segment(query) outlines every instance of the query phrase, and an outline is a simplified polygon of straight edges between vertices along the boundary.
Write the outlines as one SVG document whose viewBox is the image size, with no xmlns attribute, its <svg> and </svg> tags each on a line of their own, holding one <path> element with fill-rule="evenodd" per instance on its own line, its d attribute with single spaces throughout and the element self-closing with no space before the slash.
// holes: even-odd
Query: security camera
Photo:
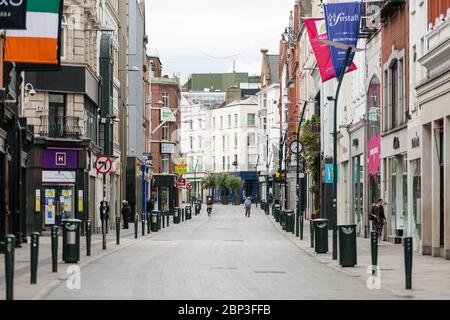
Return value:
<svg viewBox="0 0 450 320">
<path fill-rule="evenodd" d="M 35 96 L 36 95 L 36 91 L 33 89 L 32 88 L 29 92 L 30 96 Z"/>
<path fill-rule="evenodd" d="M 27 83 L 25 86 L 25 90 L 27 90 L 30 95 L 31 96 L 35 96 L 36 94 L 36 92 L 32 84 L 31 83 Z"/>
</svg>

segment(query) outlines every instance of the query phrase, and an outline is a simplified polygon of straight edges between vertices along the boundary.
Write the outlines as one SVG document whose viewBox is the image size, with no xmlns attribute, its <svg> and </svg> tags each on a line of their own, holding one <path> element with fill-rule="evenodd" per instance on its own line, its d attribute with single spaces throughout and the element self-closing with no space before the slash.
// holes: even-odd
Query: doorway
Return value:
<svg viewBox="0 0 450 320">
<path fill-rule="evenodd" d="M 43 209 L 44 207 L 43 227 L 62 224 L 62 220 L 67 219 L 72 219 L 76 218 L 75 209 L 75 185 L 54 185 L 52 186 L 44 186 Z"/>
</svg>

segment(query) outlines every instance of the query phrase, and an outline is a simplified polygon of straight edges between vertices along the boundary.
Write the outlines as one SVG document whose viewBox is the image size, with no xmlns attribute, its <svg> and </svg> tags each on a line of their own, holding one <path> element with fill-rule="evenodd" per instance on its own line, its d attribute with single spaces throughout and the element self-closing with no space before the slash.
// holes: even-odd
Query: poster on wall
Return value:
<svg viewBox="0 0 450 320">
<path fill-rule="evenodd" d="M 41 190 L 37 189 L 36 191 L 35 200 L 35 211 L 36 213 L 40 213 L 41 211 Z"/>
<path fill-rule="evenodd" d="M 56 203 L 55 202 L 56 198 L 55 197 L 56 193 L 54 189 L 47 189 L 45 193 L 45 224 L 48 225 L 53 225 L 56 223 L 55 212 L 56 214 L 55 207 Z"/>
</svg>

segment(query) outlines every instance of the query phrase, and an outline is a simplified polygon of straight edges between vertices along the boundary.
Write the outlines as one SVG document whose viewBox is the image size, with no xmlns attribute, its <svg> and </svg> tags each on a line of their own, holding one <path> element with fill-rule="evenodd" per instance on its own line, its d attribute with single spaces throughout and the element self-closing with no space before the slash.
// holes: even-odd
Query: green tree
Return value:
<svg viewBox="0 0 450 320">
<path fill-rule="evenodd" d="M 205 189 L 209 190 L 209 194 L 211 197 L 211 192 L 218 187 L 218 178 L 217 176 L 212 174 L 209 174 L 202 179 L 202 183 L 203 189 Z"/>
</svg>

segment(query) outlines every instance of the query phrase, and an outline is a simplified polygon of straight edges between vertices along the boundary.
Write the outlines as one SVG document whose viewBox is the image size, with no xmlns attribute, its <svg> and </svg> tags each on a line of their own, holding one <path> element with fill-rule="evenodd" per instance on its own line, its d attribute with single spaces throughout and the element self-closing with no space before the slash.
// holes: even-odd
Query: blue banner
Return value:
<svg viewBox="0 0 450 320">
<path fill-rule="evenodd" d="M 356 47 L 358 40 L 360 27 L 362 7 L 362 2 L 356 2 L 330 3 L 324 5 L 324 10 L 328 40 L 329 40 L 341 43 L 354 47 Z M 347 50 L 333 46 L 330 46 L 331 55 L 335 72 L 338 79 L 342 72 L 345 61 L 346 51 Z M 351 65 L 354 57 L 354 53 L 352 53 L 349 61 L 346 67 Z"/>
<path fill-rule="evenodd" d="M 325 183 L 328 184 L 333 184 L 334 182 L 334 167 L 333 163 L 328 163 L 330 164 L 325 164 Z M 338 169 L 337 180 L 338 182 L 339 180 L 339 171 Z"/>
</svg>

